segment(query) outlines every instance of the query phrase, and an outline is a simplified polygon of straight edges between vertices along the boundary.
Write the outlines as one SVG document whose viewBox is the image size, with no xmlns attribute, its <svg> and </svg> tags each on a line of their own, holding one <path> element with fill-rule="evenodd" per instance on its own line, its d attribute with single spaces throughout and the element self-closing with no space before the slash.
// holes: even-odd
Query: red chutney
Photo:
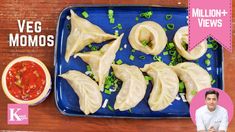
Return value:
<svg viewBox="0 0 235 132">
<path fill-rule="evenodd" d="M 34 99 L 38 97 L 43 91 L 46 83 L 46 77 L 44 72 L 41 66 L 40 67 L 37 63 L 30 61 L 23 61 L 16 63 L 11 67 L 7 73 L 6 79 L 7 87 L 11 95 L 18 99 L 23 100 L 25 101 Z"/>
</svg>

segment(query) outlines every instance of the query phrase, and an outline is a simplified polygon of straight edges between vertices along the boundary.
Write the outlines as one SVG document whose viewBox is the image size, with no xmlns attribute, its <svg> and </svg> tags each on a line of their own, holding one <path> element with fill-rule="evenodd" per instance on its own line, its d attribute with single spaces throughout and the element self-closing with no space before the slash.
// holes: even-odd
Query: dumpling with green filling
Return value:
<svg viewBox="0 0 235 132">
<path fill-rule="evenodd" d="M 192 99 L 197 93 L 198 92 L 203 89 L 212 87 L 211 86 L 211 81 L 209 73 L 204 69 L 198 65 L 192 62 L 183 62 L 185 63 L 180 63 L 175 66 L 172 67 L 173 69 L 176 73 L 180 79 L 181 80 L 184 82 L 186 90 L 186 98 L 189 103 L 190 103 Z"/>
<path fill-rule="evenodd" d="M 178 93 L 179 89 L 179 82 L 178 78 L 176 74 L 169 66 L 162 62 L 152 62 L 154 63 L 147 64 L 143 67 L 145 68 L 141 68 L 142 71 L 147 73 L 152 79 L 153 87 L 148 100 L 148 103 L 152 111 L 159 111 L 163 110 L 169 106 L 175 99 Z"/>
<path fill-rule="evenodd" d="M 112 67 L 113 70 L 115 75 L 118 79 L 122 80 L 123 82 L 122 86 L 119 92 L 116 97 L 116 100 L 114 105 L 114 109 L 118 109 L 121 111 L 125 111 L 136 106 L 144 97 L 146 92 L 147 87 L 146 82 L 144 78 L 144 76 L 140 70 L 137 66 L 131 66 L 126 64 L 118 65 L 113 64 Z"/>
<path fill-rule="evenodd" d="M 204 55 L 206 53 L 207 49 L 207 40 L 202 41 L 202 42 L 193 49 L 190 51 L 188 51 L 188 42 L 189 44 L 188 35 L 188 26 L 184 26 L 177 30 L 177 32 L 175 34 L 174 38 L 174 42 L 176 46 L 176 48 L 180 55 L 184 57 L 185 59 L 190 60 L 194 60 L 198 59 Z"/>
<path fill-rule="evenodd" d="M 166 33 L 162 27 L 161 26 L 161 25 L 153 21 L 144 21 L 144 22 L 136 24 L 131 30 L 129 36 L 129 41 L 132 47 L 136 50 L 138 50 L 147 54 L 156 55 L 160 54 L 163 50 L 167 43 L 167 38 Z"/>
<path fill-rule="evenodd" d="M 108 34 L 104 32 L 101 28 L 93 24 L 87 20 L 80 17 L 76 15 L 73 11 L 74 10 L 70 10 L 71 16 L 71 31 L 67 39 L 67 41 L 65 57 L 66 62 L 68 62 L 70 57 L 71 56 L 75 53 L 80 51 L 86 46 L 94 42 L 96 43 L 100 43 L 107 40 L 114 39 L 117 37 L 114 35 Z"/>
<path fill-rule="evenodd" d="M 100 91 L 99 91 L 97 83 L 91 79 L 91 78 L 84 74 L 78 71 L 74 70 L 70 70 L 70 71 L 60 75 L 59 76 L 67 80 L 67 81 L 73 89 L 76 94 L 78 95 L 79 99 L 79 101 L 80 109 L 87 115 L 91 113 L 95 113 L 101 106 L 102 102 L 102 96 Z"/>
<path fill-rule="evenodd" d="M 82 53 L 78 53 L 73 56 L 75 57 L 79 56 L 83 61 L 90 65 L 92 71 L 94 75 L 95 80 L 99 83 L 99 88 L 102 92 L 103 91 L 105 80 L 105 79 L 108 75 L 111 65 L 114 60 L 116 56 L 116 52 L 117 52 L 120 46 L 121 41 L 124 34 L 121 34 L 117 39 L 113 41 L 108 44 L 104 45 L 99 51 L 94 51 Z"/>
</svg>

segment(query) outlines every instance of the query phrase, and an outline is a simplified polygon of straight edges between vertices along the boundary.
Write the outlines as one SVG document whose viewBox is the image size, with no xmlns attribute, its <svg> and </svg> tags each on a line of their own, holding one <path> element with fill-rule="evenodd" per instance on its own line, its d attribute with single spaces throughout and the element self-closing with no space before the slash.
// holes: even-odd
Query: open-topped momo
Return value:
<svg viewBox="0 0 235 132">
<path fill-rule="evenodd" d="M 80 17 L 76 15 L 73 11 L 74 10 L 70 10 L 71 14 L 71 31 L 68 37 L 67 41 L 65 57 L 66 62 L 68 62 L 70 57 L 71 56 L 75 53 L 80 51 L 81 50 L 86 46 L 94 42 L 96 43 L 100 43 L 104 41 L 116 38 L 116 36 L 114 35 L 108 34 L 104 32 L 101 28 L 93 24 L 87 20 Z"/>
<path fill-rule="evenodd" d="M 166 45 L 167 43 L 167 37 L 165 32 L 163 28 L 158 23 L 151 21 L 146 21 L 135 25 L 131 30 L 129 36 L 129 41 L 132 47 L 136 50 L 138 50 L 147 54 L 157 55 L 160 54 Z"/>
<path fill-rule="evenodd" d="M 117 96 L 116 99 L 114 106 L 115 109 L 119 109 L 120 111 L 124 111 L 134 107 L 143 99 L 147 89 L 146 82 L 142 73 L 138 67 L 136 66 L 131 66 L 126 64 L 118 65 L 114 65 L 113 63 L 112 68 L 116 77 L 123 81 L 122 87 Z"/>
<path fill-rule="evenodd" d="M 174 38 L 174 42 L 176 46 L 176 48 L 180 55 L 184 57 L 185 59 L 190 60 L 195 60 L 199 58 L 205 54 L 207 50 L 207 40 L 202 41 L 202 42 L 193 49 L 190 51 L 188 51 L 188 45 L 189 41 L 188 36 L 188 26 L 184 26 L 177 30 L 177 32 L 175 34 Z"/>
<path fill-rule="evenodd" d="M 85 62 L 90 65 L 92 71 L 94 75 L 95 80 L 98 82 L 99 82 L 99 87 L 101 91 L 103 91 L 104 83 L 105 83 L 105 79 L 108 75 L 111 65 L 114 60 L 116 56 L 116 52 L 117 52 L 120 46 L 121 41 L 124 34 L 122 34 L 115 40 L 109 43 L 110 44 L 106 44 L 98 51 L 94 51 L 82 53 L 78 53 L 73 56 L 75 57 L 79 56 Z"/>
<path fill-rule="evenodd" d="M 99 90 L 97 83 L 94 81 L 89 77 L 82 73 L 78 71 L 72 70 L 60 75 L 59 76 L 67 80 L 67 81 L 71 86 L 77 95 L 78 95 L 79 99 L 80 108 L 86 115 L 90 113 L 94 113 L 101 107 L 102 101 L 102 96 L 100 91 Z"/>
<path fill-rule="evenodd" d="M 148 102 L 149 105 L 151 110 L 154 111 L 159 111 L 164 109 L 172 103 L 175 99 L 178 93 L 179 87 L 179 81 L 177 76 L 175 72 L 167 65 L 161 62 L 152 62 L 154 63 L 147 64 L 143 67 L 145 68 L 141 68 L 142 71 L 147 73 L 147 74 L 153 78 L 152 80 L 153 86 Z"/>
<path fill-rule="evenodd" d="M 178 64 L 177 65 L 172 67 L 173 69 L 176 73 L 180 79 L 181 80 L 184 82 L 186 89 L 186 98 L 189 103 L 190 103 L 192 99 L 196 94 L 198 92 L 203 89 L 212 87 L 211 86 L 211 81 L 210 76 L 208 72 L 198 65 L 194 63 L 190 62 L 186 62 Z"/>
</svg>

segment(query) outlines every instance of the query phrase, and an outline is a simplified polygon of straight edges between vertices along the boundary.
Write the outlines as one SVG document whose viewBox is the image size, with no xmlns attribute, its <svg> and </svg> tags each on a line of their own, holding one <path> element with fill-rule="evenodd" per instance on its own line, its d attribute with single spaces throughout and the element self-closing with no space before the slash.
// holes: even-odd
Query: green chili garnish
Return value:
<svg viewBox="0 0 235 132">
<path fill-rule="evenodd" d="M 113 29 L 117 29 L 115 28 L 122 29 L 122 25 L 119 23 L 118 25 L 112 28 Z"/>
<path fill-rule="evenodd" d="M 130 51 L 134 53 L 135 51 L 135 49 L 133 49 Z"/>
<path fill-rule="evenodd" d="M 121 47 L 118 49 L 121 51 L 124 49 Z"/>
</svg>

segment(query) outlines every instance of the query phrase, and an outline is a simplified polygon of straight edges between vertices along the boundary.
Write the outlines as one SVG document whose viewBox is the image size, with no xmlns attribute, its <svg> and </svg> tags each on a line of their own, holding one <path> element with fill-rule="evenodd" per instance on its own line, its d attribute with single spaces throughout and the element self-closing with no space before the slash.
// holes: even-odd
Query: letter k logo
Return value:
<svg viewBox="0 0 235 132">
<path fill-rule="evenodd" d="M 8 104 L 8 124 L 28 124 L 28 105 L 26 104 Z"/>
</svg>

